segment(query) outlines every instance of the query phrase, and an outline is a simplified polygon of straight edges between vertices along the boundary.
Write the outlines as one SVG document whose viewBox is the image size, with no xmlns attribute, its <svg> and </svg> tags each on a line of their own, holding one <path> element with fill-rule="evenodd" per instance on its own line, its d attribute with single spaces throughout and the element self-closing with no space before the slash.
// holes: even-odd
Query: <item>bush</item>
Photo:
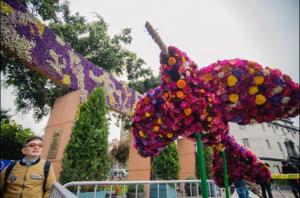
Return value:
<svg viewBox="0 0 300 198">
<path fill-rule="evenodd" d="M 144 188 L 143 184 L 130 184 L 129 186 L 128 184 L 128 188 L 127 192 L 130 192 L 135 193 L 136 191 L 136 185 L 137 187 L 137 192 L 144 192 Z"/>
<path fill-rule="evenodd" d="M 105 98 L 104 91 L 97 87 L 88 98 L 87 101 L 82 104 L 80 108 L 78 117 L 73 128 L 70 140 L 65 150 L 62 162 L 62 170 L 60 179 L 62 184 L 72 181 L 107 180 L 110 166 L 110 162 L 108 154 L 108 121 L 107 117 L 108 109 L 105 103 Z"/>
<path fill-rule="evenodd" d="M 152 168 L 151 166 L 153 173 L 159 178 L 157 179 L 168 180 L 177 180 L 179 177 L 179 172 L 180 168 L 179 163 L 179 157 L 177 147 L 175 143 L 170 143 L 158 156 L 153 159 Z"/>
</svg>

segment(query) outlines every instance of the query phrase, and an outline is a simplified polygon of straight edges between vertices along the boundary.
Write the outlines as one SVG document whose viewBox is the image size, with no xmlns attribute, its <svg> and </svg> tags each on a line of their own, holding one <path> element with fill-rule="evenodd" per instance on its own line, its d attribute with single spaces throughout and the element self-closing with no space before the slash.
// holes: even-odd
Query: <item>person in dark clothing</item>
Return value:
<svg viewBox="0 0 300 198">
<path fill-rule="evenodd" d="M 271 190 L 271 181 L 269 182 L 268 181 L 260 183 L 261 188 L 262 190 L 262 194 L 264 198 L 268 198 L 267 197 L 266 191 L 268 193 L 268 197 L 270 198 L 274 198 L 273 197 Z M 269 169 L 270 165 L 267 163 L 263 164 L 265 165 L 265 168 Z"/>
<path fill-rule="evenodd" d="M 293 193 L 295 197 L 295 198 L 299 198 L 300 196 L 300 184 L 299 179 L 289 179 L 288 181 Z M 282 173 L 285 174 L 295 174 L 299 173 L 299 170 L 294 166 L 286 161 L 283 161 L 282 164 Z"/>
</svg>

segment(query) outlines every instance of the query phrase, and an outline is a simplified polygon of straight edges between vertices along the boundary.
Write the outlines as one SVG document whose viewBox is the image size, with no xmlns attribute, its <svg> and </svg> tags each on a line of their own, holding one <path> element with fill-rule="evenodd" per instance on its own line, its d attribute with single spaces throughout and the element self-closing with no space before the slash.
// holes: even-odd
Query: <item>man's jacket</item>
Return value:
<svg viewBox="0 0 300 198">
<path fill-rule="evenodd" d="M 50 193 L 51 187 L 53 183 L 56 179 L 52 165 L 50 167 L 47 180 L 45 187 L 45 194 L 43 189 L 44 181 L 44 170 L 45 160 L 39 158 L 36 162 L 31 165 L 26 165 L 21 161 L 17 162 L 7 179 L 7 184 L 5 193 L 4 198 L 48 198 Z M 6 169 L 1 172 L 1 182 L 0 191 L 4 190 L 3 188 Z"/>
</svg>

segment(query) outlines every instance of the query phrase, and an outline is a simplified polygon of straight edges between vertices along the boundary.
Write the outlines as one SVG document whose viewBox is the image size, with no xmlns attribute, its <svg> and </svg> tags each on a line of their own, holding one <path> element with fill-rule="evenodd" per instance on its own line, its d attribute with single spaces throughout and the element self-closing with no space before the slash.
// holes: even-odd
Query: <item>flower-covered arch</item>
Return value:
<svg viewBox="0 0 300 198">
<path fill-rule="evenodd" d="M 140 98 L 140 94 L 126 85 L 118 81 L 111 75 L 103 71 L 100 67 L 95 65 L 73 49 L 69 44 L 65 42 L 59 37 L 49 28 L 43 25 L 43 23 L 28 12 L 27 7 L 17 0 L 0 0 L 1 22 L 1 49 L 10 56 L 15 58 L 27 66 L 59 84 L 68 87 L 73 90 L 81 89 L 84 98 L 92 92 L 96 86 L 100 86 L 104 87 L 106 94 L 106 100 L 111 109 L 124 114 L 130 114 L 133 112 L 136 102 Z"/>
</svg>

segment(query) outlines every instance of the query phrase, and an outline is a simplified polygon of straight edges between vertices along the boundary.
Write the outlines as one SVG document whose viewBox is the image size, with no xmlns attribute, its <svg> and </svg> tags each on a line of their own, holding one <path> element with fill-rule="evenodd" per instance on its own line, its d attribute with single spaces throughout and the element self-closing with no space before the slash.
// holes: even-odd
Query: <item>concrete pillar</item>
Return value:
<svg viewBox="0 0 300 198">
<path fill-rule="evenodd" d="M 178 139 L 177 144 L 178 148 L 180 165 L 181 169 L 180 168 L 179 178 L 182 180 L 186 179 L 188 177 L 195 177 L 195 172 L 196 174 L 195 163 L 195 142 L 192 141 L 185 138 L 181 138 L 183 139 Z"/>
<path fill-rule="evenodd" d="M 141 157 L 136 150 L 133 145 L 134 143 L 132 134 L 130 134 L 130 147 L 129 151 L 128 170 L 128 180 L 150 180 L 151 168 L 150 162 L 151 160 L 148 156 L 148 158 Z"/>
<path fill-rule="evenodd" d="M 55 174 L 57 179 L 59 179 L 59 175 L 61 170 L 61 162 L 63 155 L 64 150 L 70 138 L 73 126 L 74 126 L 76 113 L 80 103 L 80 91 L 78 90 L 57 98 L 54 105 L 49 118 L 44 136 L 43 137 L 43 144 L 42 159 L 49 159 L 52 163 L 54 168 Z"/>
</svg>

